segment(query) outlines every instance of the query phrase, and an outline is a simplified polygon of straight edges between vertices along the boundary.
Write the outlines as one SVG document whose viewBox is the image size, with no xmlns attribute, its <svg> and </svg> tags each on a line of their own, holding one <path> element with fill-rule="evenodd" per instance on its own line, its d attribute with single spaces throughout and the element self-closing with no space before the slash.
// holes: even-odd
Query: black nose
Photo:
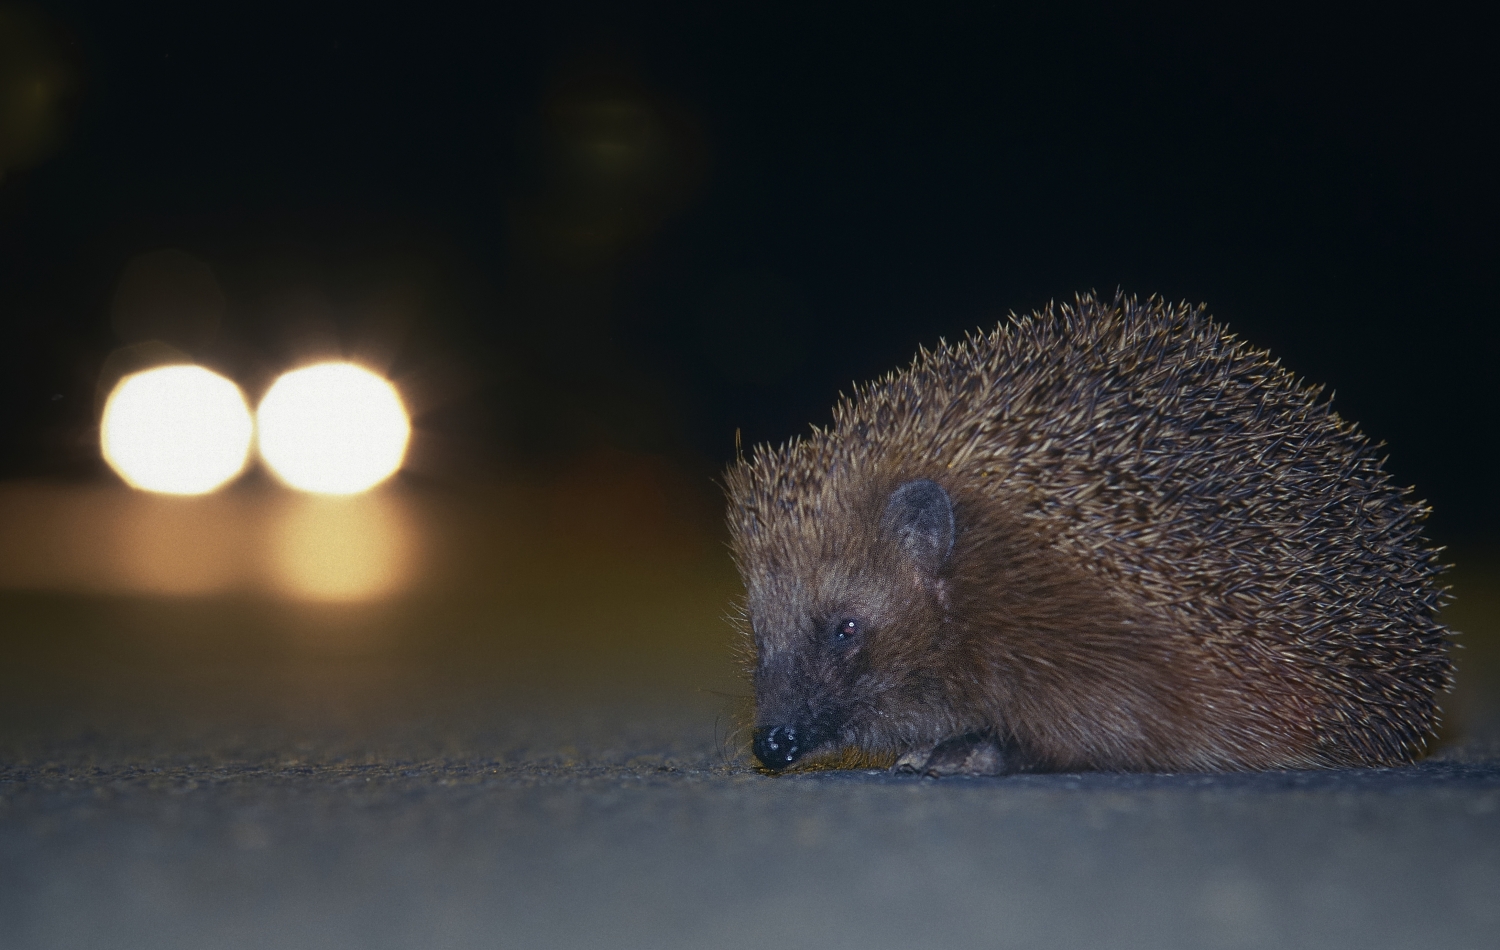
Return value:
<svg viewBox="0 0 1500 950">
<path fill-rule="evenodd" d="M 795 762 L 801 755 L 804 750 L 804 742 L 796 728 L 785 726 L 758 728 L 753 735 L 753 753 L 767 769 L 776 770 L 783 769 Z"/>
</svg>

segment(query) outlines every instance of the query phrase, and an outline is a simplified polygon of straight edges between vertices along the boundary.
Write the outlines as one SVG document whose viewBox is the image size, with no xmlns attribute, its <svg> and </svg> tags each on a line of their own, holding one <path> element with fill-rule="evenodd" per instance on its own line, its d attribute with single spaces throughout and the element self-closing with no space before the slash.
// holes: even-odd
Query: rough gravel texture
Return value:
<svg viewBox="0 0 1500 950">
<path fill-rule="evenodd" d="M 0 911 L 11 947 L 732 947 L 749 946 L 1490 947 L 1500 920 L 1500 761 L 1494 755 L 1381 772 L 1155 776 L 1071 775 L 935 781 L 846 772 L 775 778 L 645 750 L 628 762 L 394 761 L 305 765 L 13 766 L 0 771 Z"/>
<path fill-rule="evenodd" d="M 734 584 L 727 567 L 712 578 L 675 575 L 607 587 L 639 593 L 626 611 L 613 593 L 594 614 L 587 597 L 533 609 L 420 605 L 390 609 L 382 623 L 407 634 L 362 647 L 348 636 L 306 640 L 286 615 L 243 604 L 170 605 L 9 594 L 0 603 L 0 946 L 7 948 L 345 948 L 744 947 L 1493 948 L 1500 922 L 1500 716 L 1460 659 L 1462 721 L 1438 756 L 1406 769 L 1219 775 L 1043 775 L 934 781 L 858 771 L 767 776 L 752 770 L 731 726 L 740 704 L 720 612 Z"/>
</svg>

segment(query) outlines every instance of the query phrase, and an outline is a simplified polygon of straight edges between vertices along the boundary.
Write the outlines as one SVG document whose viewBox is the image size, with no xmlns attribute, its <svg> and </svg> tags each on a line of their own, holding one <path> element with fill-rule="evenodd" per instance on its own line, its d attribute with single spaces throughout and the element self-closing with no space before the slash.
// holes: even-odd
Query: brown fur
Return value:
<svg viewBox="0 0 1500 950">
<path fill-rule="evenodd" d="M 839 403 L 832 427 L 739 461 L 726 476 L 732 546 L 744 580 L 759 729 L 796 725 L 811 755 L 925 756 L 945 740 L 977 735 L 1005 752 L 999 769 L 1227 769 L 1394 764 L 1422 753 L 1438 722 L 1437 694 L 1452 684 L 1444 630 L 1437 622 L 1440 566 L 1419 535 L 1426 509 L 1390 484 L 1367 439 L 1264 353 L 1241 344 L 1196 308 L 1085 296 L 935 351 Z M 937 483 L 952 503 L 952 549 L 939 566 L 926 568 L 888 524 L 897 488 L 919 480 Z M 857 636 L 840 641 L 831 630 L 854 618 Z"/>
</svg>

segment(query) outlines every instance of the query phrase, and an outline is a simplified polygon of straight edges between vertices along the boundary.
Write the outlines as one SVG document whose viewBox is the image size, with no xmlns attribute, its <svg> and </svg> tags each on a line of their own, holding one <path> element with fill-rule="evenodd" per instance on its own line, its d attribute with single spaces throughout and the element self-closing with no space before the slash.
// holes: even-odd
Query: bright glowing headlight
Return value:
<svg viewBox="0 0 1500 950">
<path fill-rule="evenodd" d="M 211 492 L 237 475 L 245 465 L 252 437 L 252 420 L 244 396 L 234 383 L 204 368 L 191 365 L 171 365 L 132 374 L 120 380 L 107 400 L 101 426 L 101 446 L 105 459 L 124 480 L 137 489 L 170 494 L 193 495 Z"/>
<path fill-rule="evenodd" d="M 401 467 L 410 437 L 410 420 L 395 387 L 377 374 L 351 363 L 324 363 L 289 372 L 278 378 L 259 405 L 257 416 L 260 455 L 271 470 L 288 485 L 308 492 L 343 495 L 364 491 L 382 482 Z"/>
</svg>

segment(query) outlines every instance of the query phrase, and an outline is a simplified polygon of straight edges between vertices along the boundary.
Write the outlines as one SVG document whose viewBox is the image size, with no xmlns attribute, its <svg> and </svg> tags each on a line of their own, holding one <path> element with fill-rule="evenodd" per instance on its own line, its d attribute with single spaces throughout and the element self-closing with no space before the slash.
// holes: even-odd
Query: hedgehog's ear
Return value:
<svg viewBox="0 0 1500 950">
<path fill-rule="evenodd" d="M 936 574 L 945 566 L 952 550 L 955 534 L 955 522 L 952 502 L 946 491 L 933 480 L 919 479 L 903 483 L 892 492 L 881 519 L 881 532 L 889 537 L 927 574 Z"/>
</svg>

